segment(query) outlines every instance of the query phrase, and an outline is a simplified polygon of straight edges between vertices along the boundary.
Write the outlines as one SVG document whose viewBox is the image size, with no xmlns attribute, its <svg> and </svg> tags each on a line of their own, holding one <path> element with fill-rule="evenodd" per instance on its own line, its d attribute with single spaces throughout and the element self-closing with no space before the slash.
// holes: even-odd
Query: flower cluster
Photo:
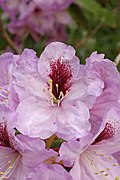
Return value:
<svg viewBox="0 0 120 180">
<path fill-rule="evenodd" d="M 11 53 L 6 53 L 0 56 L 0 139 L 0 180 L 6 179 L 11 180 L 98 180 L 109 179 L 119 180 L 120 176 L 120 99 L 119 95 L 120 83 L 120 76 L 114 64 L 109 60 L 104 58 L 104 54 L 97 54 L 97 52 L 93 52 L 90 57 L 86 59 L 86 65 L 81 65 L 73 47 L 67 45 L 59 42 L 55 42 L 48 45 L 42 53 L 39 59 L 33 50 L 25 49 L 21 55 L 14 55 Z M 43 1 L 40 2 L 44 5 Z"/>
<path fill-rule="evenodd" d="M 60 0 L 62 1 L 56 0 L 45 0 L 47 1 L 39 0 L 12 0 L 14 1 L 8 0 L 0 0 L 0 6 L 4 11 L 5 12 L 4 17 L 8 16 L 9 20 L 8 28 L 11 33 L 16 35 L 16 36 L 19 41 L 25 38 L 29 33 L 33 38 L 34 40 L 38 41 L 40 37 L 41 36 L 45 35 L 49 37 L 49 42 L 52 38 L 52 40 L 57 39 L 58 41 L 60 36 L 60 40 L 66 40 L 66 36 L 65 25 L 66 25 L 70 24 L 71 20 L 71 19 L 67 12 L 65 11 L 74 0 Z"/>
</svg>

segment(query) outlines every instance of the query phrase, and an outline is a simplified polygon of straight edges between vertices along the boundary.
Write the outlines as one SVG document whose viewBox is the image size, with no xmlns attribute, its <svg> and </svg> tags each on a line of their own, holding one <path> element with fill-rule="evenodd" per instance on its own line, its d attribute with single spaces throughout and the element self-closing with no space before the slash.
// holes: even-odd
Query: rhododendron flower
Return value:
<svg viewBox="0 0 120 180">
<path fill-rule="evenodd" d="M 56 154 L 52 151 L 51 150 L 49 151 L 45 149 L 45 143 L 39 139 L 33 139 L 26 136 L 21 135 L 13 136 L 13 132 L 12 134 L 10 130 L 5 121 L 5 123 L 0 123 L 0 179 L 19 180 L 25 180 L 27 176 L 32 170 L 34 167 L 41 163 L 43 163 L 43 161 L 55 155 Z M 32 156 L 32 160 L 31 158 Z"/>
<path fill-rule="evenodd" d="M 104 82 L 104 86 L 103 91 L 99 97 L 95 100 L 93 105 L 90 110 L 90 117 L 91 129 L 88 135 L 80 139 L 77 139 L 78 142 L 74 141 L 74 140 L 63 143 L 59 152 L 61 156 L 60 159 L 64 159 L 64 163 L 70 166 L 74 163 L 75 163 L 71 171 L 73 179 L 102 179 L 106 178 L 111 179 L 117 179 L 120 174 L 119 171 L 119 157 L 116 157 L 119 155 L 120 143 L 119 135 L 120 129 L 119 116 L 120 114 L 119 107 L 120 109 L 119 100 L 120 76 L 116 68 L 112 62 L 107 59 L 104 59 L 104 55 L 100 55 L 95 52 L 87 59 L 87 64 L 86 66 L 88 73 L 91 72 L 96 74 Z"/>
<path fill-rule="evenodd" d="M 91 107 L 94 102 L 96 97 L 100 95 L 104 86 L 103 82 L 96 76 L 92 77 L 85 71 L 84 67 L 79 65 L 79 59 L 75 55 L 75 50 L 70 46 L 68 46 L 62 43 L 57 42 L 51 44 L 47 46 L 41 55 L 39 61 L 38 60 L 34 52 L 29 50 L 25 50 L 18 61 L 16 70 L 14 74 L 14 87 L 19 97 L 20 101 L 16 111 L 16 115 L 17 121 L 16 126 L 19 131 L 25 135 L 34 137 L 47 138 L 56 132 L 56 135 L 65 139 L 79 138 L 87 134 L 90 129 L 89 116 L 89 110 L 88 106 Z M 87 104 L 83 103 L 89 98 Z M 87 77 L 83 76 L 86 75 Z"/>
<path fill-rule="evenodd" d="M 16 94 L 12 85 L 12 74 L 14 71 L 16 67 L 16 63 L 19 56 L 15 56 L 11 53 L 6 53 L 0 56 L 0 65 L 1 63 L 0 70 L 0 179 L 18 180 L 25 180 L 27 176 L 27 174 L 32 170 L 30 169 L 36 167 L 36 166 L 52 156 L 56 155 L 56 153 L 50 150 L 50 151 L 46 150 L 45 147 L 45 143 L 39 139 L 33 139 L 26 136 L 20 135 L 15 136 L 15 130 L 13 129 L 14 125 L 14 118 L 15 114 L 14 113 L 17 106 L 19 102 L 19 100 Z M 33 158 L 33 160 L 31 160 L 31 155 Z M 11 118 L 10 120 L 9 116 L 10 114 Z"/>
<path fill-rule="evenodd" d="M 0 5 L 3 9 L 7 15 L 10 20 L 10 23 L 8 24 L 8 28 L 10 32 L 14 34 L 19 41 L 23 40 L 29 33 L 37 42 L 41 36 L 45 35 L 51 38 L 55 39 L 55 37 L 61 36 L 61 40 L 67 39 L 66 38 L 67 34 L 65 34 L 65 25 L 69 25 L 71 21 L 71 19 L 67 12 L 65 12 L 65 9 L 69 7 L 69 5 L 75 0 L 68 0 L 60 1 L 60 2 L 55 0 L 49 1 L 34 0 L 30 1 L 26 0 L 19 0 L 15 1 L 7 0 L 0 0 Z"/>
<path fill-rule="evenodd" d="M 120 137 L 119 139 L 120 133 L 120 120 L 119 122 L 120 111 L 118 107 L 114 107 L 110 110 L 109 110 L 98 132 L 93 138 L 89 139 L 85 138 L 85 140 L 81 139 L 79 143 L 74 141 L 65 143 L 61 148 L 60 153 L 63 159 L 67 160 L 74 163 L 74 165 L 70 172 L 74 180 L 79 179 L 77 180 L 87 179 L 85 180 L 94 179 L 92 180 L 101 179 L 99 180 L 106 179 L 116 179 L 120 177 L 120 166 L 116 159 L 112 154 L 119 151 L 120 147 Z"/>
</svg>

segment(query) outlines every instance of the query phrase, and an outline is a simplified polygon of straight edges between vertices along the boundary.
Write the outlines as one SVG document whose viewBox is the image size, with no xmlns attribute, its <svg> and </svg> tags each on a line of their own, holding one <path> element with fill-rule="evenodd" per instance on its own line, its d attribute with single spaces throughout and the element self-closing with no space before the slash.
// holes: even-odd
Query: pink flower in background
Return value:
<svg viewBox="0 0 120 180">
<path fill-rule="evenodd" d="M 104 86 L 102 81 L 96 77 L 92 77 L 91 78 L 89 74 L 88 77 L 83 77 L 86 72 L 84 68 L 79 65 L 79 59 L 75 55 L 75 50 L 70 46 L 68 46 L 62 43 L 57 42 L 51 44 L 47 46 L 41 55 L 39 61 L 34 52 L 29 50 L 25 50 L 22 54 L 19 61 L 18 61 L 16 70 L 14 74 L 14 88 L 18 95 L 20 102 L 17 108 L 16 113 L 16 126 L 19 131 L 25 135 L 28 135 L 32 137 L 48 138 L 50 136 L 55 133 L 60 137 L 64 139 L 80 138 L 85 135 L 90 131 L 89 114 L 89 110 L 88 106 L 92 106 L 96 98 L 96 97 L 100 95 Z M 88 98 L 90 96 L 88 104 L 84 103 Z M 81 76 L 80 72 L 83 72 L 83 75 Z"/>
<path fill-rule="evenodd" d="M 67 12 L 65 12 L 65 9 L 69 7 L 69 5 L 75 0 L 55 1 L 56 0 L 48 1 L 34 0 L 30 1 L 28 0 L 24 0 L 20 1 L 20 0 L 15 1 L 7 0 L 0 0 L 0 5 L 8 16 L 9 20 L 10 18 L 10 23 L 8 24 L 8 28 L 10 32 L 16 36 L 16 38 L 20 40 L 25 38 L 29 34 L 37 41 L 39 40 L 40 36 L 41 36 L 45 35 L 49 37 L 49 41 L 52 37 L 54 39 L 61 36 L 61 41 L 65 39 L 66 39 L 67 35 L 65 30 L 65 26 L 70 24 L 71 20 L 71 19 Z"/>
</svg>

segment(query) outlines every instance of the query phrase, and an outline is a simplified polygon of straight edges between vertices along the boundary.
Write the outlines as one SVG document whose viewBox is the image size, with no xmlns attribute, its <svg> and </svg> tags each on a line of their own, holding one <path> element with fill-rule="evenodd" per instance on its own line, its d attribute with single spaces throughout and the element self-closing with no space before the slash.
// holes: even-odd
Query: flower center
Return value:
<svg viewBox="0 0 120 180">
<path fill-rule="evenodd" d="M 53 104 L 57 104 L 59 106 L 61 101 L 62 101 L 64 97 L 69 90 L 71 85 L 70 81 L 72 77 L 72 72 L 70 67 L 68 63 L 66 62 L 64 62 L 59 58 L 57 61 L 50 63 L 50 70 L 51 68 L 49 76 L 50 77 L 49 82 L 49 90 L 50 94 Z"/>
<path fill-rule="evenodd" d="M 13 139 L 9 136 L 7 129 L 7 127 L 6 123 L 1 123 L 0 126 L 0 146 L 7 147 L 11 150 L 6 152 L 5 153 L 0 155 L 0 180 L 7 179 L 10 177 L 20 160 L 21 156 L 19 152 L 15 150 L 13 143 Z"/>
<path fill-rule="evenodd" d="M 9 136 L 7 129 L 7 127 L 6 123 L 0 123 L 0 146 L 9 147 L 13 149 L 14 149 L 13 143 L 13 139 Z"/>
<path fill-rule="evenodd" d="M 92 144 L 94 144 L 106 139 L 113 138 L 115 134 L 115 128 L 113 127 L 112 126 L 110 123 L 106 123 L 106 125 L 104 129 L 99 135 L 96 139 L 94 143 Z"/>
<path fill-rule="evenodd" d="M 64 95 L 62 91 L 59 92 L 59 96 L 56 98 L 53 93 L 53 82 L 50 78 L 48 82 L 49 82 L 50 89 L 49 90 L 51 99 L 53 103 L 53 104 L 57 104 L 59 106 L 61 101 L 64 97 Z M 58 92 L 58 84 L 55 84 L 56 88 L 56 92 Z"/>
</svg>

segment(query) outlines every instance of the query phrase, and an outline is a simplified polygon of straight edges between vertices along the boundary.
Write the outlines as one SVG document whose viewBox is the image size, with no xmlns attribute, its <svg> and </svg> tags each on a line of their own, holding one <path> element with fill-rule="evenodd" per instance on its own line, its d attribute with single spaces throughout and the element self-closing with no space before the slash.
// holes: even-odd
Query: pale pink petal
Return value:
<svg viewBox="0 0 120 180">
<path fill-rule="evenodd" d="M 95 148 L 89 148 L 89 149 L 85 151 L 85 152 L 81 154 L 80 158 L 77 160 L 70 173 L 72 175 L 73 179 L 74 180 L 79 179 L 79 180 L 83 179 L 88 180 L 92 179 L 93 180 L 101 180 L 105 179 L 107 180 L 114 179 L 120 176 L 120 167 L 115 158 L 108 154 L 103 154 L 103 152 L 102 151 Z"/>
<path fill-rule="evenodd" d="M 64 101 L 63 102 L 60 107 L 58 113 L 58 131 L 57 135 L 62 138 L 65 139 L 69 140 L 70 139 L 75 139 L 80 138 L 84 136 L 90 131 L 91 127 L 90 123 L 89 122 L 89 111 L 87 107 L 84 103 L 81 102 L 76 100 L 77 101 L 69 101 L 69 103 Z"/>
<path fill-rule="evenodd" d="M 68 172 L 61 166 L 57 164 L 51 165 L 40 164 L 40 165 L 33 170 L 28 176 L 27 180 L 41 180 L 39 179 L 44 180 L 72 180 L 72 178 Z"/>
<path fill-rule="evenodd" d="M 17 93 L 20 99 L 20 100 L 30 95 L 28 94 L 30 93 L 43 97 L 43 98 L 46 97 L 46 93 L 45 92 L 46 86 L 45 82 L 41 79 L 38 73 L 37 67 L 38 61 L 38 59 L 35 52 L 33 50 L 25 49 L 21 55 L 17 63 L 17 67 L 15 72 L 14 73 L 14 86 Z"/>
<path fill-rule="evenodd" d="M 15 172 L 18 164 L 19 164 L 21 157 L 18 152 L 11 149 L 12 148 L 4 147 L 0 146 L 0 180 L 1 180 L 7 177 L 9 178 L 12 174 L 12 179 L 14 176 L 14 170 Z M 21 169 L 20 170 L 21 172 Z"/>
<path fill-rule="evenodd" d="M 22 156 L 22 160 L 21 160 L 23 164 L 25 170 L 26 167 L 28 173 L 29 172 L 31 171 L 31 168 L 33 168 L 40 164 L 42 162 L 48 159 L 49 158 L 57 155 L 57 153 L 52 150 L 49 150 L 45 149 L 45 142 L 41 140 L 38 138 L 31 138 L 27 136 L 24 136 L 20 134 L 16 136 L 17 147 L 16 147 L 19 151 L 19 152 Z M 32 154 L 32 159 L 31 157 Z"/>
<path fill-rule="evenodd" d="M 120 166 L 120 151 L 117 152 L 112 154 L 115 159 L 117 159 L 117 160 Z"/>
<path fill-rule="evenodd" d="M 97 51 L 94 52 L 90 55 L 91 56 L 86 59 L 86 60 L 88 64 L 96 62 L 106 61 L 106 59 L 104 59 L 104 56 L 106 55 L 102 54 L 97 54 Z"/>
<path fill-rule="evenodd" d="M 28 136 L 34 137 L 47 138 L 56 132 L 56 115 L 55 108 L 50 106 L 48 102 L 47 101 L 43 101 L 36 97 L 31 96 L 24 100 L 20 103 L 17 109 L 17 119 L 16 126 L 19 131 L 25 135 L 30 135 Z"/>
<path fill-rule="evenodd" d="M 66 100 L 70 100 L 77 99 L 81 100 L 83 102 L 91 109 L 91 108 L 95 102 L 96 98 L 100 96 L 102 93 L 104 87 L 104 83 L 93 71 L 89 71 L 82 65 L 80 65 L 79 75 L 78 76 L 76 81 L 71 85 L 69 93 L 67 93 L 66 98 Z"/>
<path fill-rule="evenodd" d="M 104 119 L 105 121 L 105 117 L 107 113 L 112 107 L 116 106 L 116 105 L 118 98 L 118 90 L 120 89 L 113 87 L 115 86 L 108 88 L 104 90 L 101 96 L 97 98 L 91 110 L 90 111 L 90 122 L 92 127 L 91 130 L 92 130 L 91 132 L 95 135 L 98 131 L 98 130 L 100 127 L 103 120 Z"/>
<path fill-rule="evenodd" d="M 84 152 L 88 147 L 90 143 L 93 136 L 91 136 L 93 135 L 89 133 L 88 135 L 83 137 L 84 138 L 79 139 L 79 138 L 75 140 L 71 140 L 67 142 L 63 142 L 60 148 L 59 152 L 60 156 L 58 157 L 58 161 L 61 160 L 63 161 L 65 166 L 72 166 L 76 161 L 82 152 Z"/>
<path fill-rule="evenodd" d="M 56 68 L 58 68 L 59 69 L 57 62 L 59 60 L 61 64 L 67 64 L 67 68 L 71 69 L 73 78 L 77 76 L 79 71 L 79 60 L 75 55 L 75 49 L 71 46 L 69 46 L 63 43 L 59 42 L 54 42 L 50 44 L 49 44 L 42 53 L 39 60 L 38 69 L 41 76 L 48 81 L 50 72 L 51 72 L 51 64 L 57 63 L 56 64 Z M 61 71 L 60 73 L 62 73 Z M 62 72 L 62 69 L 61 70 Z M 67 69 L 66 70 L 67 72 Z"/>
<path fill-rule="evenodd" d="M 102 54 L 98 54 L 95 52 L 93 53 L 92 53 L 90 57 L 85 60 L 87 61 L 86 64 L 87 68 L 93 70 L 97 72 L 105 84 L 107 86 L 111 86 L 112 83 L 112 85 L 115 84 L 120 84 L 120 78 L 119 73 L 113 62 L 107 59 L 104 59 L 104 55 Z"/>
<path fill-rule="evenodd" d="M 13 66 L 13 62 L 12 64 L 13 60 L 13 54 L 11 53 L 6 53 L 0 56 L 0 86 L 3 86 L 8 85 L 11 79 L 12 72 Z"/>
<path fill-rule="evenodd" d="M 107 145 L 109 150 L 107 151 L 112 150 L 110 148 L 114 149 L 113 150 L 113 152 L 111 151 L 111 153 L 115 152 L 119 151 L 120 145 L 119 147 L 120 141 L 120 120 L 119 122 L 120 114 L 120 104 L 119 106 L 115 106 L 113 107 L 109 110 L 104 118 L 103 124 L 94 138 L 95 138 L 95 140 L 94 144 L 99 144 L 100 146 L 103 145 L 101 146 Z M 103 127 L 104 125 L 104 129 Z"/>
</svg>

